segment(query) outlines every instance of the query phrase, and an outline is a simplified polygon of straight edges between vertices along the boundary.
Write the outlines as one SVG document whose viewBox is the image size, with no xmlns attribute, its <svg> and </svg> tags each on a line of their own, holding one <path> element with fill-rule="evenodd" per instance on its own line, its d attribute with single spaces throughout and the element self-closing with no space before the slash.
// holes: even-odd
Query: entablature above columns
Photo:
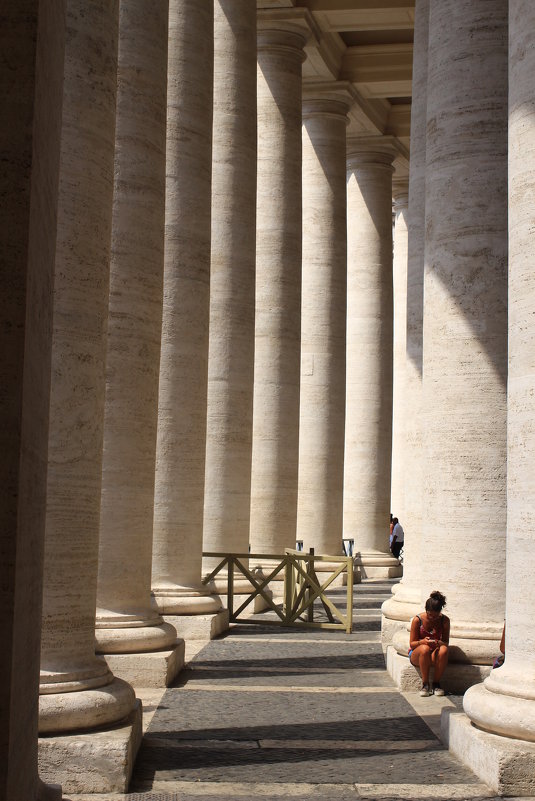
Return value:
<svg viewBox="0 0 535 801">
<path fill-rule="evenodd" d="M 364 96 L 369 98 L 404 97 L 410 96 L 412 91 L 412 69 L 413 45 L 407 43 L 393 44 L 369 45 L 348 47 L 344 55 L 340 74 L 340 78 L 349 80 L 357 85 Z"/>
</svg>

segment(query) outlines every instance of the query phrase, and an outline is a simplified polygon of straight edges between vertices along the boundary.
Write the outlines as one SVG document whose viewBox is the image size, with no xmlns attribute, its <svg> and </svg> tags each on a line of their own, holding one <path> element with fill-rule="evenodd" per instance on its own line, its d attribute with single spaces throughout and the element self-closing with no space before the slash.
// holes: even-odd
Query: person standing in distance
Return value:
<svg viewBox="0 0 535 801">
<path fill-rule="evenodd" d="M 398 559 L 401 550 L 404 544 L 404 532 L 402 527 L 397 517 L 394 517 L 392 521 L 394 525 L 392 532 L 391 552 L 396 559 Z"/>
</svg>

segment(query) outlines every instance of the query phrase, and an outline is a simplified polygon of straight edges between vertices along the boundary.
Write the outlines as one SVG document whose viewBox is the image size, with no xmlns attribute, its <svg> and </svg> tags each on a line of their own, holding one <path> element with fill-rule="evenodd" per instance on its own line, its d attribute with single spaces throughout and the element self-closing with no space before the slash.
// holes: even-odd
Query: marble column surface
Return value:
<svg viewBox="0 0 535 801">
<path fill-rule="evenodd" d="M 465 712 L 477 726 L 491 732 L 522 740 L 535 741 L 535 594 L 533 584 L 533 572 L 535 568 L 535 539 L 532 529 L 532 512 L 535 501 L 535 353 L 535 275 L 533 269 L 533 250 L 535 243 L 533 223 L 533 194 L 535 190 L 535 146 L 532 133 L 535 120 L 535 103 L 532 78 L 535 68 L 535 55 L 532 44 L 532 33 L 535 22 L 535 9 L 532 3 L 522 0 L 509 6 L 509 284 L 508 288 L 509 336 L 507 472 L 506 635 L 504 665 L 491 673 L 484 683 L 467 691 L 464 704 Z"/>
<path fill-rule="evenodd" d="M 2 724 L 0 743 L 0 799 L 62 799 L 61 787 L 49 787 L 39 780 L 37 752 L 39 664 L 43 550 L 44 546 L 52 322 L 52 293 L 56 232 L 64 51 L 65 45 L 64 2 L 8 4 L 2 8 L 2 69 L 0 73 L 3 130 L 0 145 L 2 176 L 0 192 L 0 237 L 2 346 L 0 350 L 1 419 L 0 430 L 0 472 L 2 491 L 0 502 L 0 626 L 3 654 L 0 664 L 0 704 Z"/>
<path fill-rule="evenodd" d="M 113 205 L 105 407 L 96 628 L 97 652 L 120 653 L 157 650 L 175 644 L 176 632 L 151 606 L 151 572 L 154 483 L 163 284 L 168 7 L 166 1 L 155 5 L 149 0 L 131 0 L 120 5 L 114 196 Z"/>
<path fill-rule="evenodd" d="M 296 532 L 298 457 L 300 345 L 301 264 L 301 179 L 302 65 L 306 35 L 297 25 L 279 23 L 270 29 L 267 19 L 258 29 L 258 66 L 257 77 L 258 130 L 256 281 L 256 306 L 250 535 L 251 552 L 280 554 L 287 547 L 295 547 Z"/>
<path fill-rule="evenodd" d="M 507 6 L 498 0 L 476 0 L 466 5 L 447 0 L 430 6 L 428 66 L 425 221 L 426 219 L 423 358 L 424 490 L 421 556 L 421 602 L 436 588 L 446 594 L 452 626 L 451 660 L 490 665 L 496 655 L 503 623 L 505 599 L 507 307 Z"/>
<path fill-rule="evenodd" d="M 413 95 L 411 110 L 407 261 L 406 312 L 406 331 L 403 394 L 404 415 L 403 458 L 403 516 L 392 510 L 400 519 L 405 533 L 403 577 L 400 583 L 394 586 L 392 597 L 383 603 L 383 637 L 390 626 L 390 635 L 399 624 L 386 621 L 407 621 L 420 611 L 421 581 L 421 555 L 420 551 L 422 522 L 423 466 L 422 419 L 421 407 L 422 397 L 423 301 L 425 223 L 425 164 L 426 142 L 428 27 L 429 0 L 416 0 L 415 11 L 414 50 L 412 79 Z"/>
<path fill-rule="evenodd" d="M 175 615 L 214 612 L 221 608 L 221 601 L 201 584 L 206 426 L 210 262 L 211 152 L 213 81 L 213 0 L 170 0 L 169 9 L 167 144 L 163 321 L 161 348 L 154 515 L 152 586 L 157 606 L 162 613 Z"/>
<path fill-rule="evenodd" d="M 317 94 L 311 89 L 305 93 L 303 101 L 303 252 L 301 326 L 301 369 L 298 503 L 297 510 L 297 539 L 303 540 L 305 551 L 314 546 L 316 554 L 342 554 L 343 473 L 344 451 L 346 288 L 346 171 L 345 154 L 348 101 L 341 97 Z"/>
<path fill-rule="evenodd" d="M 206 460 L 203 547 L 205 551 L 247 553 L 249 541 L 254 347 L 256 187 L 256 5 L 247 0 L 216 0 L 214 8 L 215 21 L 214 50 L 214 122 L 213 126 L 211 264 Z M 203 559 L 203 572 L 210 572 L 220 560 Z M 223 576 L 219 576 L 215 586 L 219 588 Z"/>
<path fill-rule="evenodd" d="M 413 412 L 405 396 L 406 376 L 406 334 L 407 312 L 407 269 L 408 247 L 408 181 L 399 182 L 393 181 L 393 191 L 395 218 L 393 250 L 393 392 L 392 437 L 391 494 L 390 510 L 398 518 L 403 526 L 405 518 L 404 509 L 405 459 L 405 435 L 406 417 Z"/>
<path fill-rule="evenodd" d="M 49 451 L 44 569 L 39 730 L 44 733 L 90 728 L 120 721 L 134 708 L 135 696 L 129 684 L 114 678 L 103 659 L 95 656 L 95 621 L 105 381 L 105 359 L 112 201 L 117 60 L 117 3 L 87 5 L 83 0 L 68 0 L 66 12 L 67 33 L 64 74 L 57 241 L 54 288 L 51 396 L 49 418 Z"/>
<path fill-rule="evenodd" d="M 392 164 L 396 152 L 390 139 L 380 137 L 348 140 L 347 183 L 348 209 L 347 370 L 344 487 L 344 538 L 354 538 L 358 564 L 370 569 L 366 574 L 401 575 L 399 564 L 389 553 L 388 531 L 390 508 L 390 489 L 392 418 Z"/>
</svg>

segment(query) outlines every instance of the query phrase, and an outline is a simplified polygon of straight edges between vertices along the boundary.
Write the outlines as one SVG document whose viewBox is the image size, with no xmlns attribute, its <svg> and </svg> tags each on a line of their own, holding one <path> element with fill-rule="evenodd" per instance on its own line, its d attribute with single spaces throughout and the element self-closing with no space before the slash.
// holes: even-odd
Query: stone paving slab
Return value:
<svg viewBox="0 0 535 801">
<path fill-rule="evenodd" d="M 201 784 L 178 783 L 174 787 L 190 785 L 182 791 L 168 792 L 164 789 L 160 790 L 119 795 L 69 795 L 64 801 L 248 801 L 256 798 L 265 801 L 279 801 L 284 798 L 294 801 L 308 801 L 313 798 L 322 801 L 535 801 L 535 797 L 505 797 L 484 795 L 485 786 L 450 785 L 446 786 L 431 785 L 426 788 L 410 785 L 393 786 L 387 796 L 373 792 L 369 785 L 291 785 L 285 784 L 273 785 L 237 785 L 233 783 Z"/>
<path fill-rule="evenodd" d="M 344 671 L 336 669 L 305 673 L 298 669 L 292 671 L 285 669 L 278 671 L 274 668 L 268 669 L 256 668 L 251 675 L 243 676 L 244 671 L 234 670 L 224 667 L 196 668 L 185 672 L 181 680 L 200 689 L 209 683 L 213 685 L 222 684 L 246 687 L 253 686 L 258 687 L 262 685 L 283 687 L 288 685 L 300 687 L 345 687 L 349 686 L 360 687 L 391 687 L 391 682 L 383 675 L 372 669 Z"/>
<path fill-rule="evenodd" d="M 380 637 L 373 632 L 364 630 L 360 631 L 355 630 L 350 634 L 335 630 L 312 630 L 294 627 L 290 628 L 276 628 L 268 625 L 239 623 L 232 624 L 229 630 L 223 637 L 218 639 L 218 643 L 229 638 L 233 638 L 239 635 L 247 640 L 254 639 L 271 641 L 276 640 L 284 641 L 293 640 L 301 640 L 308 642 L 313 638 L 315 642 L 338 642 L 347 643 L 353 641 L 357 642 L 373 638 L 380 642 Z"/>
<path fill-rule="evenodd" d="M 395 686 L 384 670 L 384 659 L 380 643 L 359 643 L 358 650 L 347 643 L 324 643 L 323 647 L 311 655 L 310 640 L 302 644 L 297 640 L 287 643 L 283 640 L 277 641 L 276 657 L 273 657 L 273 646 L 270 640 L 248 641 L 244 643 L 228 641 L 220 644 L 217 651 L 208 652 L 208 648 L 191 661 L 188 670 L 182 673 L 175 687 L 186 683 L 200 685 L 205 682 L 246 685 L 259 684 L 280 685 L 297 683 L 303 686 Z"/>
</svg>

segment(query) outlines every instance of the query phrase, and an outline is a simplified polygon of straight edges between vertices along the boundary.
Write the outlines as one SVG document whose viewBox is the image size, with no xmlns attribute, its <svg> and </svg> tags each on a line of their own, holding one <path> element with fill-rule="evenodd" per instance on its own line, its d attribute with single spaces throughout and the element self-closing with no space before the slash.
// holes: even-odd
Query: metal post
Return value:
<svg viewBox="0 0 535 801">
<path fill-rule="evenodd" d="M 314 559 L 309 559 L 307 562 L 307 576 L 315 576 L 314 563 Z M 313 603 L 307 607 L 307 622 L 313 622 L 314 616 Z M 311 593 L 310 584 L 309 585 L 306 592 L 306 599 L 308 603 Z M 309 548 L 309 554 L 312 558 L 314 556 L 315 552 L 314 548 Z"/>
<path fill-rule="evenodd" d="M 234 557 L 230 555 L 228 563 L 227 595 L 227 599 L 229 614 L 229 621 L 234 622 Z"/>
</svg>

